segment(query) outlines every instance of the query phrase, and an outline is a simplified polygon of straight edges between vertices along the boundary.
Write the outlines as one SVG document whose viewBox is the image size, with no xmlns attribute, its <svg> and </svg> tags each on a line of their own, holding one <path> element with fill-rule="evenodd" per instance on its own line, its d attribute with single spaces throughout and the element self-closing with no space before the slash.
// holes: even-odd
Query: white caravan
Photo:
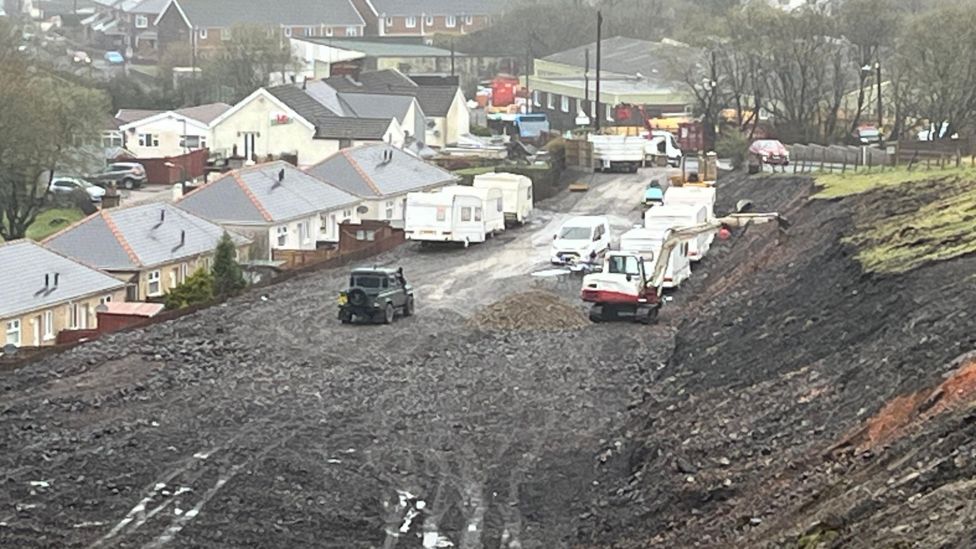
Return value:
<svg viewBox="0 0 976 549">
<path fill-rule="evenodd" d="M 533 188 L 531 179 L 521 175 L 506 173 L 489 173 L 476 176 L 473 182 L 473 187 L 481 189 L 499 189 L 502 193 L 505 222 L 522 225 L 529 217 L 533 208 Z"/>
<path fill-rule="evenodd" d="M 501 191 L 496 189 L 478 189 L 468 186 L 446 186 L 434 192 L 424 192 L 408 193 L 407 197 L 404 228 L 405 239 L 425 242 L 461 242 L 467 247 L 470 243 L 484 242 L 488 237 L 505 230 Z"/>
<path fill-rule="evenodd" d="M 701 206 L 706 207 L 707 214 L 709 219 L 714 218 L 714 207 L 716 200 L 716 189 L 712 187 L 688 186 L 681 187 L 671 186 L 665 191 L 663 203 L 665 206 L 670 205 L 678 205 Z"/>
<path fill-rule="evenodd" d="M 706 206 L 674 205 L 663 205 L 645 211 L 644 227 L 653 230 L 690 227 L 705 223 L 708 218 Z M 688 241 L 687 257 L 693 262 L 701 260 L 706 254 L 713 239 L 712 231 L 706 231 Z"/>
<path fill-rule="evenodd" d="M 644 259 L 644 273 L 652 273 L 664 242 L 668 235 L 670 229 L 649 229 L 638 227 L 624 233 L 620 239 L 620 251 L 625 252 L 632 252 Z M 668 261 L 662 284 L 663 288 L 676 288 L 691 275 L 690 262 L 687 253 L 689 244 L 686 242 L 674 248 Z"/>
<path fill-rule="evenodd" d="M 562 224 L 558 232 L 553 235 L 553 241 L 551 246 L 550 261 L 555 264 L 569 264 L 579 261 L 586 261 L 590 260 L 591 255 L 601 259 L 610 246 L 610 227 L 608 219 L 604 216 L 580 216 L 570 218 Z"/>
</svg>

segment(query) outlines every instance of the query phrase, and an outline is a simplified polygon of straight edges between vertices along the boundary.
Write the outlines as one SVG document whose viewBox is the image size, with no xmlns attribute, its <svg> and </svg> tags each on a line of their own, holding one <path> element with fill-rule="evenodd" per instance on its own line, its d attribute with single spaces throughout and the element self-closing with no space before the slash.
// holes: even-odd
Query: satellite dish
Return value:
<svg viewBox="0 0 976 549">
<path fill-rule="evenodd" d="M 369 210 L 368 206 L 365 205 L 361 205 L 356 208 L 357 213 L 362 214 L 367 214 Z"/>
<path fill-rule="evenodd" d="M 746 213 L 752 210 L 753 206 L 752 201 L 748 200 L 741 200 L 736 203 L 736 213 Z"/>
</svg>

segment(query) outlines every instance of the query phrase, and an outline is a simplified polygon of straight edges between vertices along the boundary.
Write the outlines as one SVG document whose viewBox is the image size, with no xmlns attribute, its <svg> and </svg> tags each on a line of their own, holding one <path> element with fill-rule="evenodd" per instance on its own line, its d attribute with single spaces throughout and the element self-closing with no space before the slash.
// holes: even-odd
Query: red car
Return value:
<svg viewBox="0 0 976 549">
<path fill-rule="evenodd" d="M 761 139 L 753 142 L 749 149 L 749 164 L 750 172 L 755 173 L 761 170 L 762 164 L 785 166 L 789 165 L 789 153 L 786 147 L 780 141 L 773 139 Z"/>
</svg>

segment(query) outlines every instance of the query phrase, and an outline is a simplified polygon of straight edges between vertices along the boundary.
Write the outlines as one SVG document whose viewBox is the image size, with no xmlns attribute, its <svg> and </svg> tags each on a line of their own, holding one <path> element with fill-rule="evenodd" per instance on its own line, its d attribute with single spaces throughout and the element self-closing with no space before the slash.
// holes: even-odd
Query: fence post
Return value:
<svg viewBox="0 0 976 549">
<path fill-rule="evenodd" d="M 823 171 L 825 167 L 826 153 L 826 149 L 822 149 L 821 152 L 821 158 L 820 171 Z"/>
</svg>

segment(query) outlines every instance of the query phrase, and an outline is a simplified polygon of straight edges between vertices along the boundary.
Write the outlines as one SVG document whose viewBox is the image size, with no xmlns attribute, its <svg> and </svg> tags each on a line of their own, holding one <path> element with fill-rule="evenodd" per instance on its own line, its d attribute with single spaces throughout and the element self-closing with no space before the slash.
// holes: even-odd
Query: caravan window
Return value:
<svg viewBox="0 0 976 549">
<path fill-rule="evenodd" d="M 503 212 L 503 203 L 502 198 L 498 198 L 496 201 L 497 206 L 497 211 L 499 212 Z"/>
<path fill-rule="evenodd" d="M 613 256 L 608 259 L 610 273 L 636 275 L 640 274 L 639 266 L 637 258 L 632 256 Z"/>
<path fill-rule="evenodd" d="M 461 207 L 461 221 L 471 221 L 472 217 L 472 207 Z"/>
<path fill-rule="evenodd" d="M 438 222 L 442 222 L 446 220 L 446 207 L 437 207 L 436 214 L 436 219 Z"/>
<path fill-rule="evenodd" d="M 480 222 L 482 219 L 482 208 L 478 207 L 476 207 L 474 211 L 474 220 Z"/>
</svg>

